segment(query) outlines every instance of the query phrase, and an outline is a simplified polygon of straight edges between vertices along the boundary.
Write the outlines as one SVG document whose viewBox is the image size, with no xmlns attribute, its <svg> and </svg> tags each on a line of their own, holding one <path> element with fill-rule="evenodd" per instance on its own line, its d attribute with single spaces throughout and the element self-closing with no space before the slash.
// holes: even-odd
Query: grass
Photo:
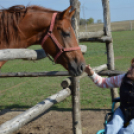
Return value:
<svg viewBox="0 0 134 134">
<path fill-rule="evenodd" d="M 65 77 L 44 77 L 40 78 L 36 77 L 38 78 L 5 78 L 7 79 L 1 78 L 0 81 L 0 109 L 11 108 L 23 108 L 25 109 L 31 107 L 49 96 L 54 94 L 61 90 L 62 89 L 60 85 L 60 84 Z M 110 108 L 111 106 L 111 101 L 110 90 L 108 89 L 102 89 L 95 86 L 93 82 L 87 77 L 82 79 L 80 83 L 81 89 L 81 107 L 85 109 L 88 108 L 92 109 L 101 108 Z M 114 32 L 112 33 L 114 41 L 115 68 L 118 70 L 122 71 L 126 71 L 130 64 L 130 60 L 134 57 L 133 53 L 134 41 L 134 31 L 124 31 L 120 32 Z M 17 60 L 9 61 L 5 64 L 1 70 L 3 72 L 17 72 L 24 71 L 28 72 L 51 71 L 64 71 L 65 69 L 60 65 L 52 65 L 51 61 L 47 58 L 42 60 L 34 62 L 30 61 Z M 106 49 L 105 44 L 99 43 L 80 43 L 86 45 L 87 45 L 88 50 L 86 54 L 84 56 L 87 64 L 90 64 L 92 67 L 101 65 L 107 63 Z M 60 103 L 55 105 L 53 108 L 71 108 L 71 97 L 68 97 L 67 99 Z M 33 46 L 28 49 L 40 49 L 40 46 Z"/>
</svg>

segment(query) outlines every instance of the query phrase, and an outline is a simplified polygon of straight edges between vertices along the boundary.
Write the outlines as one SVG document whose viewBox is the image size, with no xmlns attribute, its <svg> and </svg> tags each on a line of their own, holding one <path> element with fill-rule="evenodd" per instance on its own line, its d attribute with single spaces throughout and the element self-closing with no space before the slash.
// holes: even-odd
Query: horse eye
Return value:
<svg viewBox="0 0 134 134">
<path fill-rule="evenodd" d="M 64 38 L 66 37 L 70 37 L 70 32 L 66 32 L 62 31 L 62 34 Z"/>
</svg>

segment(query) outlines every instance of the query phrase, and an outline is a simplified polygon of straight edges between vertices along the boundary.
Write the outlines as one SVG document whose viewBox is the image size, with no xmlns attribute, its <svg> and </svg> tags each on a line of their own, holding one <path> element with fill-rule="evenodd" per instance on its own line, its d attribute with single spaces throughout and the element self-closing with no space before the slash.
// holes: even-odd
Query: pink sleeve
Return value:
<svg viewBox="0 0 134 134">
<path fill-rule="evenodd" d="M 91 78 L 95 84 L 99 87 L 104 88 L 111 88 L 120 87 L 122 79 L 125 75 L 126 74 L 123 74 L 116 76 L 105 78 L 104 78 L 100 76 L 95 73 L 94 73 L 92 77 L 91 75 Z"/>
</svg>

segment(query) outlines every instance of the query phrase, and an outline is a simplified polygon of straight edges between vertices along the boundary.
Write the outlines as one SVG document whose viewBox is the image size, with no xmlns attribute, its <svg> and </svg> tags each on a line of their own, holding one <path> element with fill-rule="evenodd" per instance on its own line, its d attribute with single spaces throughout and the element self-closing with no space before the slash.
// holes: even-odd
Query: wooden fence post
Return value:
<svg viewBox="0 0 134 134">
<path fill-rule="evenodd" d="M 71 10 L 77 9 L 76 10 L 76 11 L 72 19 L 72 26 L 74 29 L 76 36 L 78 42 L 78 31 L 79 27 L 80 13 L 80 4 L 79 0 L 70 0 L 70 5 L 72 6 Z"/>
<path fill-rule="evenodd" d="M 79 77 L 73 77 L 72 80 L 72 84 L 71 88 L 72 92 L 72 103 L 73 109 L 72 110 L 73 124 L 73 134 L 82 134 L 81 122 L 81 118 L 80 103 L 80 81 Z"/>
<path fill-rule="evenodd" d="M 72 101 L 73 109 L 72 113 L 73 123 L 73 133 L 76 134 L 82 134 L 81 125 L 81 119 L 80 104 L 80 88 L 79 81 L 80 81 L 79 77 L 73 77 L 72 80 L 72 84 L 71 88 L 72 92 Z M 77 9 L 76 10 L 74 17 L 73 15 L 72 21 L 72 25 L 74 29 L 78 44 L 79 42 L 78 37 L 78 33 L 80 16 L 80 4 L 79 0 L 70 0 L 70 5 L 72 6 L 71 10 Z"/>
<path fill-rule="evenodd" d="M 105 35 L 112 38 L 111 30 L 111 26 L 110 13 L 109 4 L 109 0 L 102 0 L 103 11 L 104 21 L 104 31 Z M 113 45 L 113 41 L 109 42 L 106 43 L 107 54 L 108 68 L 110 70 L 114 70 L 114 56 Z M 113 88 L 115 89 L 111 89 L 111 91 L 112 99 L 118 97 L 119 95 L 117 89 L 118 88 Z M 118 105 L 117 103 L 115 107 L 118 107 Z"/>
</svg>

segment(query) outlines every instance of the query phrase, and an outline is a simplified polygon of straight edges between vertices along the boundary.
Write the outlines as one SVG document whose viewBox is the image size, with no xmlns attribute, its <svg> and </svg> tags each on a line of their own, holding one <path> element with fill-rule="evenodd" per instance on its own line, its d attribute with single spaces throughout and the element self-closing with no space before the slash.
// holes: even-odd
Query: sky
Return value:
<svg viewBox="0 0 134 134">
<path fill-rule="evenodd" d="M 134 20 L 134 0 L 110 0 L 110 10 L 111 20 L 112 22 L 116 21 L 133 20 Z M 3 8 L 7 8 L 11 6 L 18 5 L 24 5 L 26 6 L 31 5 L 35 5 L 42 6 L 48 8 L 54 9 L 60 11 L 62 11 L 68 7 L 69 7 L 70 3 L 70 0 L 0 0 L 0 8 L 5 7 Z M 81 9 L 80 18 L 89 19 L 91 16 L 95 21 L 95 22 L 100 19 L 103 21 L 103 15 L 102 4 L 101 0 L 79 0 L 81 3 Z"/>
</svg>

